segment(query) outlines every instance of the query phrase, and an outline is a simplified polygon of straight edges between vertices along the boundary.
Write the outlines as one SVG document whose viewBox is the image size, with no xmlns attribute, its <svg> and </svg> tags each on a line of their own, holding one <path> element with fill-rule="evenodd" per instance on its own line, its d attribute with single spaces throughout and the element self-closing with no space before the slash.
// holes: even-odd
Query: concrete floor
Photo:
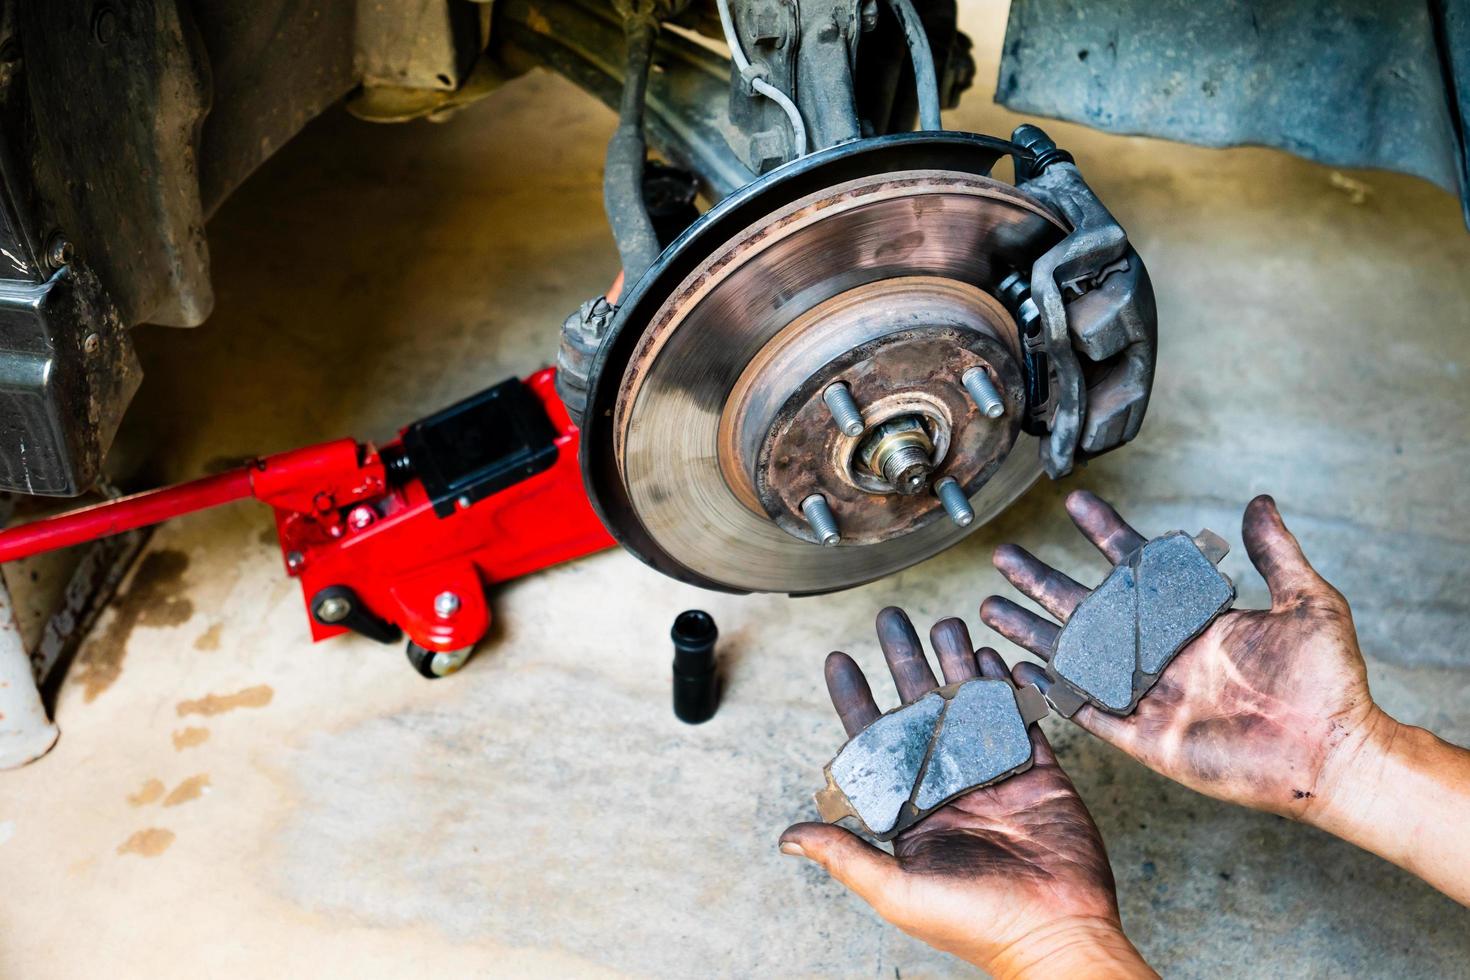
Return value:
<svg viewBox="0 0 1470 980">
<path fill-rule="evenodd" d="M 243 504 L 165 526 L 62 691 L 59 746 L 39 764 L 0 777 L 0 975 L 83 976 L 727 975 L 929 976 L 967 970 L 892 929 L 809 866 L 777 855 L 776 835 L 791 820 L 810 816 L 822 765 L 843 737 L 821 690 L 821 656 L 839 647 L 876 666 L 871 616 L 885 602 L 904 604 L 920 622 L 956 612 L 975 623 L 979 599 L 1003 585 L 987 563 L 991 547 L 1012 538 L 1087 577 L 1102 567 L 1066 524 L 1059 499 L 1079 485 L 1110 495 L 1143 530 L 1211 526 L 1238 544 L 1226 565 L 1250 605 L 1265 596 L 1238 547 L 1239 511 L 1252 494 L 1270 489 L 1321 570 L 1352 598 L 1377 695 L 1395 715 L 1470 744 L 1469 495 L 1470 241 L 1449 195 L 1408 177 L 1335 171 L 1274 152 L 1206 150 L 1054 127 L 1148 260 L 1159 297 L 1162 343 L 1155 401 L 1139 441 L 1057 485 L 1040 483 L 1011 511 L 941 558 L 861 590 L 817 599 L 708 595 L 666 581 L 622 553 L 606 553 L 498 590 L 496 632 L 461 675 L 431 684 L 411 674 L 399 651 L 352 639 L 309 645 L 299 596 L 281 572 L 265 508 Z M 210 224 L 218 308 L 202 329 L 137 331 L 147 378 L 118 448 L 156 480 L 193 476 L 222 460 L 351 433 L 365 439 L 550 357 L 561 317 L 609 281 L 617 265 L 600 212 L 600 153 L 612 116 L 560 79 L 534 74 L 442 126 L 371 127 L 334 111 L 281 151 Z M 1382 862 L 1309 829 L 1193 796 L 1060 723 L 1048 726 L 1108 842 L 1128 932 L 1165 975 L 1470 976 L 1470 913 Z M 729 689 L 719 717 L 699 729 L 679 725 L 668 710 L 668 623 L 686 606 L 709 608 L 720 622 Z M 979 87 L 948 120 L 954 127 L 1007 134 L 1017 120 L 989 102 L 1005 5 L 985 2 L 965 11 L 981 62 Z"/>
</svg>

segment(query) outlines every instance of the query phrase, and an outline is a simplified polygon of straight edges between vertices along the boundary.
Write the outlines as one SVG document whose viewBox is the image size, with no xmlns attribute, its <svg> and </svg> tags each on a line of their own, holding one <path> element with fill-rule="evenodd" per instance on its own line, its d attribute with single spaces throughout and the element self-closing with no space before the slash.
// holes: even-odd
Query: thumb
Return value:
<svg viewBox="0 0 1470 980">
<path fill-rule="evenodd" d="M 1242 525 L 1242 536 L 1250 559 L 1267 583 L 1275 608 L 1289 605 L 1309 593 L 1322 589 L 1326 584 L 1309 563 L 1292 533 L 1288 530 L 1272 497 L 1263 494 L 1252 500 L 1245 510 Z"/>
<path fill-rule="evenodd" d="M 806 858 L 821 866 L 835 879 L 871 905 L 878 906 L 880 897 L 902 873 L 893 857 L 841 827 L 817 822 L 792 824 L 780 837 L 780 849 L 782 853 Z"/>
</svg>

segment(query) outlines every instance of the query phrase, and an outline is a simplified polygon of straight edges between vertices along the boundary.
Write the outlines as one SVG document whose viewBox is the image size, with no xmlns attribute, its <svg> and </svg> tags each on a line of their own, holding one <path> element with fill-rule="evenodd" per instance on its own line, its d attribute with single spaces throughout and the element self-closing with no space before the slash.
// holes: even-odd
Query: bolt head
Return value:
<svg viewBox="0 0 1470 980">
<path fill-rule="evenodd" d="M 70 241 L 63 235 L 57 233 L 48 243 L 46 251 L 46 260 L 53 269 L 59 269 L 70 264 L 73 258 L 73 247 Z"/>
<path fill-rule="evenodd" d="M 96 8 L 92 20 L 92 29 L 95 41 L 103 46 L 109 44 L 116 39 L 118 31 L 118 19 L 116 11 L 110 6 L 104 4 Z"/>
<path fill-rule="evenodd" d="M 352 529 L 360 531 L 374 523 L 377 516 L 375 511 L 367 505 L 360 505 L 353 508 L 349 513 L 347 519 L 348 524 Z"/>
<path fill-rule="evenodd" d="M 351 611 L 351 603 L 346 599 L 339 596 L 329 596 L 321 601 L 317 606 L 316 611 L 317 618 L 320 622 L 332 624 L 343 621 Z"/>
<path fill-rule="evenodd" d="M 83 341 L 83 349 L 88 354 L 94 354 L 100 349 L 100 336 L 96 333 L 89 333 Z"/>
<path fill-rule="evenodd" d="M 445 591 L 436 595 L 433 604 L 435 615 L 442 619 L 449 619 L 458 613 L 462 605 L 460 597 L 452 591 Z"/>
<path fill-rule="evenodd" d="M 289 571 L 294 572 L 300 571 L 305 566 L 305 557 L 298 551 L 291 551 L 286 556 L 286 564 Z"/>
</svg>

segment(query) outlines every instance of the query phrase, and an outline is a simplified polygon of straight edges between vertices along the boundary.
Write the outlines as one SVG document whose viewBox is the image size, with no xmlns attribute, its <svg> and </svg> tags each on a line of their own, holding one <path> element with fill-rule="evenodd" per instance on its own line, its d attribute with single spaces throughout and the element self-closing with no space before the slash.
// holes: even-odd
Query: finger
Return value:
<svg viewBox="0 0 1470 980">
<path fill-rule="evenodd" d="M 1066 499 L 1065 506 L 1074 523 L 1091 542 L 1115 565 L 1120 563 L 1145 543 L 1146 539 L 1124 521 L 1114 508 L 1095 494 L 1084 490 L 1070 492 Z"/>
<path fill-rule="evenodd" d="M 1089 704 L 1083 704 L 1069 719 L 1079 727 L 1102 740 L 1131 753 L 1133 729 L 1128 719 L 1115 716 L 1099 710 Z M 1053 684 L 1042 666 L 1028 662 L 1017 663 L 1012 673 L 1014 681 L 1019 685 L 1033 684 L 1045 695 Z M 1035 730 L 1039 733 L 1040 729 L 1038 725 Z M 1051 751 L 1048 743 L 1047 752 Z"/>
<path fill-rule="evenodd" d="M 956 616 L 938 622 L 932 627 L 930 635 L 932 646 L 940 664 L 943 677 L 946 684 L 960 683 L 980 676 L 981 671 L 977 665 L 974 647 L 965 623 Z"/>
<path fill-rule="evenodd" d="M 1049 690 L 1053 682 L 1046 674 L 1043 666 L 1027 661 L 1017 662 L 1012 671 L 1013 678 L 1017 685 L 1022 686 L 1028 684 L 1035 685 L 1044 694 Z"/>
<path fill-rule="evenodd" d="M 883 914 L 882 904 L 885 896 L 892 893 L 895 882 L 902 874 L 894 857 L 840 827 L 815 822 L 793 824 L 780 837 L 780 849 L 783 854 L 807 858 L 821 866 L 835 879 Z"/>
<path fill-rule="evenodd" d="M 1249 557 L 1268 585 L 1274 607 L 1291 605 L 1303 596 L 1326 587 L 1326 583 L 1308 562 L 1295 537 L 1287 528 L 1273 499 L 1268 495 L 1259 495 L 1248 504 L 1243 518 L 1242 535 Z"/>
<path fill-rule="evenodd" d="M 976 651 L 975 655 L 979 664 L 981 676 L 994 680 L 1002 680 L 1008 678 L 1009 672 L 1002 658 L 993 648 L 984 647 Z"/>
<path fill-rule="evenodd" d="M 862 670 L 847 654 L 840 652 L 831 652 L 824 663 L 824 674 L 830 697 L 849 739 L 857 735 L 881 715 Z"/>
<path fill-rule="evenodd" d="M 980 614 L 982 621 L 1008 639 L 1046 660 L 1051 658 L 1060 629 L 1057 625 L 1003 597 L 990 596 L 982 604 Z"/>
<path fill-rule="evenodd" d="M 938 688 L 938 683 L 928 662 L 916 633 L 907 615 L 900 609 L 890 606 L 881 610 L 876 619 L 876 628 L 880 645 L 903 703 L 909 703 Z"/>
<path fill-rule="evenodd" d="M 1076 607 L 1090 593 L 1087 589 L 1065 574 L 1042 562 L 1024 549 L 1014 544 L 1002 544 L 993 554 L 993 564 L 1011 584 L 1024 594 L 1035 601 L 1061 622 L 1066 622 Z"/>
</svg>

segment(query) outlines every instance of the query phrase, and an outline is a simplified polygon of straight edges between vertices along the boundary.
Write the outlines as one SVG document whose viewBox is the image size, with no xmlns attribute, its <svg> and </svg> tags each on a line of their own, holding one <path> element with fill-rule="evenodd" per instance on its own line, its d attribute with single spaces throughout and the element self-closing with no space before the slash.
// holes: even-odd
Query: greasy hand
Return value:
<svg viewBox="0 0 1470 980">
<path fill-rule="evenodd" d="M 1227 611 L 1179 653 L 1131 716 L 1117 717 L 1084 705 L 1072 721 L 1164 775 L 1207 795 L 1298 819 L 1308 819 L 1385 717 L 1370 699 L 1365 668 L 1346 599 L 1312 569 L 1269 496 L 1259 496 L 1245 510 L 1242 533 L 1247 553 L 1271 590 L 1271 609 Z M 1089 590 L 1015 545 L 1005 545 L 995 551 L 994 564 L 1014 586 L 1064 623 Z M 1146 541 L 1105 502 L 1086 490 L 1070 493 L 1065 505 L 1077 528 L 1116 565 Z M 992 596 L 981 606 L 982 621 L 1044 659 L 1052 652 L 1059 626 L 1003 598 Z M 1048 685 L 1040 667 L 1023 663 L 1015 671 L 1018 682 Z"/>
<path fill-rule="evenodd" d="M 781 851 L 813 859 L 894 925 L 936 947 L 961 956 L 999 976 L 1018 976 L 1039 968 L 1046 974 L 1061 969 L 1060 957 L 1095 975 L 1123 962 L 1147 972 L 1121 932 L 1112 874 L 1096 827 L 1039 728 L 1032 727 L 1034 768 L 1003 782 L 959 797 L 894 839 L 892 856 L 839 826 L 800 822 L 781 835 Z M 903 611 L 889 607 L 877 616 L 879 641 L 903 703 L 912 702 L 939 686 L 912 626 Z M 975 650 L 963 621 L 950 618 L 935 625 L 930 636 L 946 683 L 1007 676 L 1005 665 L 992 649 Z M 881 716 L 866 679 L 854 660 L 837 651 L 825 661 L 827 687 L 849 738 Z"/>
</svg>

